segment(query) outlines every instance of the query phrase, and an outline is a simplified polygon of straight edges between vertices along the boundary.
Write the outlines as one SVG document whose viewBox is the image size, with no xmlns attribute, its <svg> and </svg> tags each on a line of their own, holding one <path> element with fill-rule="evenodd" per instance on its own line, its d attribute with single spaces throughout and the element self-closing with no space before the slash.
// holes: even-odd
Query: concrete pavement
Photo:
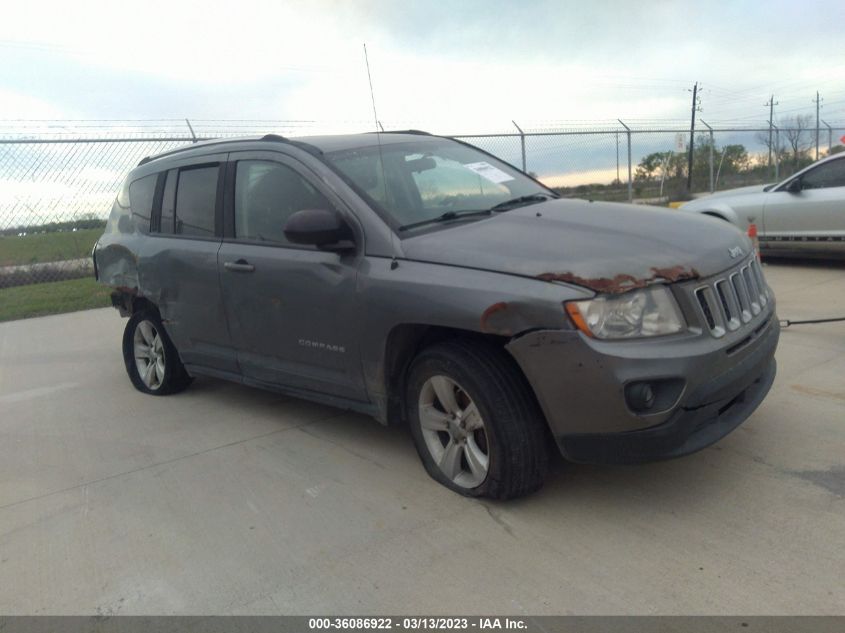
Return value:
<svg viewBox="0 0 845 633">
<path fill-rule="evenodd" d="M 111 308 L 0 324 L 0 614 L 402 614 L 845 614 L 845 323 L 794 327 L 784 330 L 778 354 L 779 374 L 772 393 L 749 421 L 714 447 L 681 460 L 633 467 L 591 467 L 556 463 L 543 491 L 518 502 L 498 503 L 462 499 L 426 477 L 405 429 L 383 428 L 369 418 L 220 381 L 199 378 L 184 394 L 159 398 L 136 393 L 126 377 L 119 349 L 124 322 Z M 780 262 L 764 268 L 778 298 L 781 318 L 845 316 L 845 267 Z"/>
</svg>

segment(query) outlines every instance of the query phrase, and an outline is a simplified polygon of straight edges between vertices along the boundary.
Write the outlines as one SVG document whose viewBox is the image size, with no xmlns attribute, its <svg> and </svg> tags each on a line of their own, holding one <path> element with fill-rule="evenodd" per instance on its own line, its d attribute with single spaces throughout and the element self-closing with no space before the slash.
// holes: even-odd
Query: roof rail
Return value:
<svg viewBox="0 0 845 633">
<path fill-rule="evenodd" d="M 414 129 L 408 129 L 406 130 L 393 130 L 381 132 L 379 133 L 386 134 L 411 134 L 415 135 L 436 136 L 433 134 L 425 131 Z"/>
<path fill-rule="evenodd" d="M 221 139 L 211 139 L 183 146 L 154 155 L 145 157 L 139 162 L 137 166 L 143 165 L 160 158 L 180 153 L 199 147 L 206 147 L 211 145 L 220 144 L 231 142 L 243 141 L 245 139 L 234 139 L 225 138 Z"/>
<path fill-rule="evenodd" d="M 319 155 L 323 152 L 318 148 L 310 144 L 303 142 L 289 139 L 277 134 L 269 133 L 257 139 L 255 137 L 247 138 L 230 138 L 212 139 L 180 147 L 155 155 L 145 157 L 139 162 L 137 166 L 141 166 L 159 158 L 176 154 L 190 150 L 198 147 L 206 147 L 212 145 L 241 142 L 258 141 L 282 142 L 297 147 L 314 155 Z"/>
<path fill-rule="evenodd" d="M 274 133 L 270 133 L 263 136 L 260 140 L 264 141 L 283 142 L 294 146 L 304 150 L 313 155 L 321 155 L 323 154 L 322 150 L 311 144 L 296 140 L 290 139 Z"/>
</svg>

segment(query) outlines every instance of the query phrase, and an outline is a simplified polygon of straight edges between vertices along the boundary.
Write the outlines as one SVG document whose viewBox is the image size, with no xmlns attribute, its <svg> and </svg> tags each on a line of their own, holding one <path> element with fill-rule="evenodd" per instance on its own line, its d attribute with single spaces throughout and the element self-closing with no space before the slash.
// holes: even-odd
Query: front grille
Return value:
<svg viewBox="0 0 845 633">
<path fill-rule="evenodd" d="M 718 338 L 729 332 L 738 330 L 750 322 L 762 312 L 769 301 L 769 291 L 762 274 L 759 263 L 755 257 L 735 269 L 696 286 L 694 292 L 698 309 L 703 323 L 713 336 Z"/>
</svg>

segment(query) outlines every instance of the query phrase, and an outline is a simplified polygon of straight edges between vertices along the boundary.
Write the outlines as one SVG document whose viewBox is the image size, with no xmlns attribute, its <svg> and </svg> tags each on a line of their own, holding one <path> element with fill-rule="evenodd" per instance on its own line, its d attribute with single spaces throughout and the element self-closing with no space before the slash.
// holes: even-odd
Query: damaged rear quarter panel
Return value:
<svg viewBox="0 0 845 633">
<path fill-rule="evenodd" d="M 136 219 L 132 217 L 126 199 L 128 195 L 125 184 L 124 189 L 118 196 L 114 203 L 103 234 L 97 242 L 94 250 L 97 278 L 98 282 L 129 294 L 137 294 L 140 288 L 139 265 L 138 253 L 143 246 L 146 236 L 140 227 Z"/>
</svg>

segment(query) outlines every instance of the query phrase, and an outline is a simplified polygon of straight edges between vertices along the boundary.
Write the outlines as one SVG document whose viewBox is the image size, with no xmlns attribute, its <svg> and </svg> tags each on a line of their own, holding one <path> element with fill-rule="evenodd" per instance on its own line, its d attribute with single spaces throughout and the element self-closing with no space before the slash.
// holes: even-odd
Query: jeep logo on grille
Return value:
<svg viewBox="0 0 845 633">
<path fill-rule="evenodd" d="M 737 247 L 732 247 L 729 250 L 730 257 L 734 259 L 739 257 L 743 254 L 741 248 Z"/>
</svg>

